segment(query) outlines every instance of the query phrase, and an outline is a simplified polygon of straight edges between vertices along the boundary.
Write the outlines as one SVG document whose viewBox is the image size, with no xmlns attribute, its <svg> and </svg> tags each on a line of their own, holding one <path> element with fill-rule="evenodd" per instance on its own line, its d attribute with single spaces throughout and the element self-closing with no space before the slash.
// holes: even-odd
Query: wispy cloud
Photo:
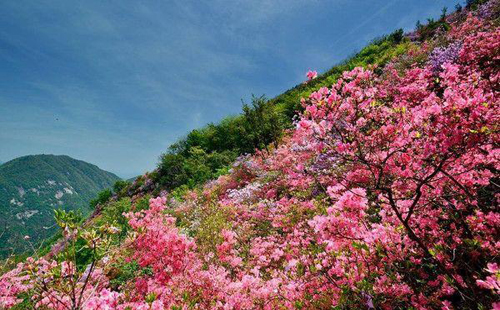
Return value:
<svg viewBox="0 0 500 310">
<path fill-rule="evenodd" d="M 10 146 L 0 149 L 0 160 L 4 161 L 20 155 L 44 152 L 65 153 L 94 163 L 123 175 L 137 174 L 153 168 L 159 154 L 171 143 L 191 129 L 240 111 L 241 100 L 255 94 L 275 95 L 301 81 L 307 68 L 326 69 L 379 33 L 435 12 L 452 0 L 424 0 L 418 5 L 412 0 L 393 0 L 382 5 L 378 0 L 224 0 L 202 1 L 191 0 L 147 1 L 70 1 L 66 0 L 40 1 L 19 0 L 1 2 L 0 8 L 0 144 Z"/>
</svg>

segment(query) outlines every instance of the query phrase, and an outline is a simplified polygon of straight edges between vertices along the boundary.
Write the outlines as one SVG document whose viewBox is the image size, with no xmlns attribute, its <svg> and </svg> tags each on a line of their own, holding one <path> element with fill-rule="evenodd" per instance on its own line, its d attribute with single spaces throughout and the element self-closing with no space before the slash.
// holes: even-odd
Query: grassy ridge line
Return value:
<svg viewBox="0 0 500 310">
<path fill-rule="evenodd" d="M 403 36 L 403 30 L 399 29 L 389 35 L 374 40 L 360 51 L 351 57 L 320 75 L 315 79 L 308 82 L 297 85 L 272 99 L 269 102 L 285 113 L 291 119 L 296 111 L 300 108 L 299 104 L 300 98 L 306 98 L 313 92 L 322 87 L 329 87 L 337 81 L 344 71 L 349 71 L 359 66 L 366 67 L 369 65 L 375 65 L 382 66 L 388 63 L 392 59 L 407 52 L 412 45 L 411 41 Z"/>
<path fill-rule="evenodd" d="M 402 30 L 397 30 L 392 34 L 381 38 L 374 41 L 348 60 L 332 68 L 315 79 L 299 85 L 270 100 L 260 97 L 253 97 L 251 105 L 244 104 L 242 114 L 224 119 L 217 124 L 211 123 L 200 129 L 196 129 L 188 133 L 186 137 L 173 144 L 161 158 L 157 169 L 149 177 L 156 184 L 158 189 L 182 193 L 189 188 L 193 188 L 219 176 L 227 172 L 229 165 L 239 156 L 243 154 L 252 153 L 257 149 L 266 150 L 269 145 L 275 144 L 279 141 L 286 129 L 291 128 L 293 124 L 293 118 L 301 110 L 300 99 L 308 97 L 310 93 L 324 86 L 330 86 L 336 82 L 343 72 L 359 66 L 377 65 L 381 67 L 386 64 L 392 59 L 407 52 L 415 44 L 405 37 Z M 140 179 L 136 183 L 141 187 L 145 181 Z"/>
<path fill-rule="evenodd" d="M 416 31 L 405 35 L 402 29 L 396 30 L 391 34 L 375 39 L 358 53 L 312 80 L 298 85 L 269 100 L 264 97 L 253 97 L 251 105 L 244 104 L 242 114 L 225 118 L 217 124 L 211 123 L 199 129 L 192 130 L 186 136 L 169 147 L 166 153 L 161 156 L 157 169 L 147 177 L 156 185 L 156 195 L 162 190 L 170 191 L 177 197 L 181 196 L 186 190 L 198 186 L 227 172 L 229 166 L 240 155 L 252 153 L 256 150 L 268 150 L 268 146 L 278 144 L 286 129 L 292 128 L 294 116 L 301 112 L 300 98 L 306 98 L 313 92 L 322 87 L 331 87 L 345 71 L 349 71 L 357 67 L 377 66 L 376 72 L 382 72 L 382 68 L 393 59 L 405 54 L 412 50 L 418 50 L 417 46 L 423 42 L 433 42 L 435 36 L 447 32 L 450 28 L 449 19 L 463 19 L 469 11 L 477 8 L 477 4 L 485 2 L 481 0 L 471 0 L 467 2 L 466 10 L 457 7 L 457 12 L 447 15 L 445 8 L 439 20 L 428 19 L 427 24 L 423 25 L 418 21 Z M 139 178 L 134 184 L 129 194 L 137 193 L 135 189 L 142 188 L 146 180 Z"/>
</svg>

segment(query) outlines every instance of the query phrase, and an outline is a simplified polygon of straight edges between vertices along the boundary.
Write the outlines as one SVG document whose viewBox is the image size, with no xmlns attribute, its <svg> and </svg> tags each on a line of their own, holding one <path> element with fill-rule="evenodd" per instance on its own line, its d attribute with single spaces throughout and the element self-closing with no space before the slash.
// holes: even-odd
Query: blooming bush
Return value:
<svg viewBox="0 0 500 310">
<path fill-rule="evenodd" d="M 310 80 L 311 80 L 317 77 L 318 76 L 317 71 L 308 71 L 306 75 L 309 81 Z"/>
<path fill-rule="evenodd" d="M 34 258 L 30 257 L 23 263 L 19 263 L 15 269 L 3 275 L 0 279 L 0 309 L 8 309 L 22 302 L 26 302 L 31 307 L 37 309 L 52 309 L 56 310 L 79 309 L 109 309 L 108 307 L 117 303 L 118 293 L 107 290 L 108 278 L 103 274 L 102 263 L 109 247 L 110 236 L 118 232 L 118 228 L 108 225 L 103 225 L 97 230 L 82 230 L 79 224 L 79 219 L 74 212 L 56 211 L 56 220 L 63 232 L 65 244 L 58 254 L 58 259 Z M 83 258 L 88 259 L 88 264 L 83 266 L 80 264 Z"/>
<path fill-rule="evenodd" d="M 439 47 L 433 50 L 433 51 L 429 57 L 429 62 L 433 72 L 438 73 L 443 70 L 443 65 L 446 64 L 455 63 L 459 57 L 459 53 L 461 49 L 461 42 L 455 42 L 446 47 Z"/>
</svg>

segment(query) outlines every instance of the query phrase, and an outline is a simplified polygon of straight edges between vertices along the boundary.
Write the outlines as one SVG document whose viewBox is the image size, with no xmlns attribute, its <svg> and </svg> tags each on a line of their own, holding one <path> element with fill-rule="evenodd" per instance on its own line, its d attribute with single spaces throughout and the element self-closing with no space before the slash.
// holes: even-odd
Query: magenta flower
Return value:
<svg viewBox="0 0 500 310">
<path fill-rule="evenodd" d="M 309 70 L 306 75 L 309 81 L 310 80 L 311 80 L 317 77 L 318 75 L 317 71 L 313 71 Z"/>
</svg>

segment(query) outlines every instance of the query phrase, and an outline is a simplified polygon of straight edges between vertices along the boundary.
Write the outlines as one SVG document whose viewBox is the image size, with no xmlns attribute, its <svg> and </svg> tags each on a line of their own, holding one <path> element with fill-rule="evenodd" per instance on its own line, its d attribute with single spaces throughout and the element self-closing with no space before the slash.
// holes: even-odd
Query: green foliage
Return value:
<svg viewBox="0 0 500 310">
<path fill-rule="evenodd" d="M 251 105 L 244 104 L 243 109 L 243 118 L 245 119 L 244 126 L 247 140 L 254 149 L 266 149 L 269 144 L 273 143 L 276 147 L 284 127 L 284 121 L 276 109 L 270 104 L 268 102 L 264 96 L 257 97 L 253 96 Z"/>
<path fill-rule="evenodd" d="M 107 202 L 109 201 L 113 194 L 111 190 L 109 189 L 105 189 L 98 193 L 97 198 L 94 199 L 90 201 L 90 206 L 93 210 L 98 205 L 103 205 Z"/>
<path fill-rule="evenodd" d="M 35 155 L 21 157 L 0 165 L 0 259 L 8 256 L 13 253 L 18 254 L 25 251 L 33 252 L 32 246 L 38 248 L 42 242 L 57 233 L 53 216 L 53 209 L 60 208 L 67 210 L 81 210 L 84 217 L 90 214 L 89 202 L 100 191 L 113 185 L 119 178 L 114 174 L 101 170 L 97 166 L 65 156 L 43 155 Z M 23 239 L 25 235 L 30 236 L 30 243 Z"/>
<path fill-rule="evenodd" d="M 61 209 L 57 209 L 55 210 L 54 211 L 54 217 L 56 222 L 59 227 L 63 229 L 63 230 L 68 229 L 72 230 L 77 229 L 83 218 L 81 212 L 77 211 L 66 211 Z"/>
<path fill-rule="evenodd" d="M 108 203 L 102 211 L 101 216 L 98 223 L 112 223 L 120 229 L 120 233 L 118 235 L 120 239 L 123 239 L 126 235 L 130 227 L 129 226 L 127 218 L 122 214 L 129 212 L 131 209 L 131 200 L 127 197 L 122 198 L 122 199 Z"/>
<path fill-rule="evenodd" d="M 450 25 L 446 21 L 446 8 L 443 8 L 441 17 L 437 20 L 430 18 L 427 19 L 427 24 L 423 25 L 418 21 L 416 26 L 419 36 L 419 41 L 425 41 L 434 36 L 438 30 L 442 30 L 447 31 L 450 29 Z"/>
<path fill-rule="evenodd" d="M 314 91 L 322 87 L 329 87 L 334 84 L 344 71 L 349 71 L 358 66 L 365 67 L 369 65 L 374 65 L 383 66 L 395 57 L 404 54 L 409 48 L 411 44 L 408 40 L 401 36 L 401 30 L 397 30 L 392 34 L 375 40 L 349 59 L 333 67 L 325 73 L 310 81 L 304 84 L 300 84 L 280 95 L 270 100 L 270 102 L 275 108 L 277 112 L 284 116 L 289 127 L 291 126 L 293 117 L 303 108 L 300 105 L 300 98 L 306 98 Z"/>
<path fill-rule="evenodd" d="M 135 261 L 127 262 L 125 260 L 121 259 L 111 265 L 112 273 L 112 277 L 110 281 L 111 288 L 118 290 L 121 286 L 126 284 L 127 282 L 136 277 L 137 274 L 141 267 Z"/>
<path fill-rule="evenodd" d="M 227 166 L 236 158 L 237 154 L 231 150 L 219 152 L 215 151 L 208 153 L 199 146 L 193 146 L 189 148 L 188 155 L 167 153 L 162 156 L 159 166 L 159 181 L 162 186 L 168 189 L 173 189 L 185 185 L 191 188 L 206 181 L 217 177 L 223 170 Z"/>
<path fill-rule="evenodd" d="M 423 26 L 420 21 L 421 20 L 417 20 L 415 27 L 416 30 L 420 30 Z"/>
<path fill-rule="evenodd" d="M 21 303 L 17 304 L 11 308 L 9 309 L 14 310 L 21 310 L 36 309 L 35 307 L 35 303 L 31 300 L 31 296 L 28 295 L 30 294 L 24 293 L 19 296 L 23 301 Z"/>
<path fill-rule="evenodd" d="M 170 196 L 174 197 L 175 199 L 179 201 L 183 201 L 184 199 L 184 195 L 191 189 L 186 185 L 181 185 L 170 192 Z"/>
<path fill-rule="evenodd" d="M 192 131 L 183 139 L 172 145 L 167 152 L 161 157 L 158 169 L 158 181 L 163 188 L 170 190 L 183 186 L 193 188 L 228 171 L 229 165 L 235 160 L 237 156 L 246 153 L 251 153 L 258 149 L 267 149 L 269 144 L 278 142 L 287 122 L 284 116 L 263 96 L 257 97 L 253 96 L 251 104 L 243 104 L 243 114 L 237 117 L 230 117 L 225 119 L 218 125 L 210 124 L 201 129 Z"/>
<path fill-rule="evenodd" d="M 400 28 L 392 33 L 388 36 L 388 40 L 389 40 L 393 43 L 397 44 L 401 42 L 404 38 L 404 33 L 403 29 Z"/>
<path fill-rule="evenodd" d="M 145 195 L 145 196 L 136 201 L 134 207 L 133 205 L 133 210 L 136 212 L 138 212 L 142 210 L 145 210 L 149 208 L 149 201 L 151 198 L 151 196 L 149 195 Z"/>
<path fill-rule="evenodd" d="M 130 184 L 130 182 L 126 180 L 119 180 L 115 182 L 113 186 L 113 192 L 119 196 L 123 196 L 126 195 L 126 190 L 127 188 Z"/>
<path fill-rule="evenodd" d="M 222 242 L 221 233 L 222 229 L 227 229 L 229 224 L 227 212 L 215 202 L 211 201 L 207 201 L 205 207 L 200 211 L 199 218 L 200 223 L 195 231 L 188 231 L 192 236 L 196 236 L 198 250 L 202 253 L 208 254 L 209 253 L 217 253 L 216 246 Z"/>
</svg>

